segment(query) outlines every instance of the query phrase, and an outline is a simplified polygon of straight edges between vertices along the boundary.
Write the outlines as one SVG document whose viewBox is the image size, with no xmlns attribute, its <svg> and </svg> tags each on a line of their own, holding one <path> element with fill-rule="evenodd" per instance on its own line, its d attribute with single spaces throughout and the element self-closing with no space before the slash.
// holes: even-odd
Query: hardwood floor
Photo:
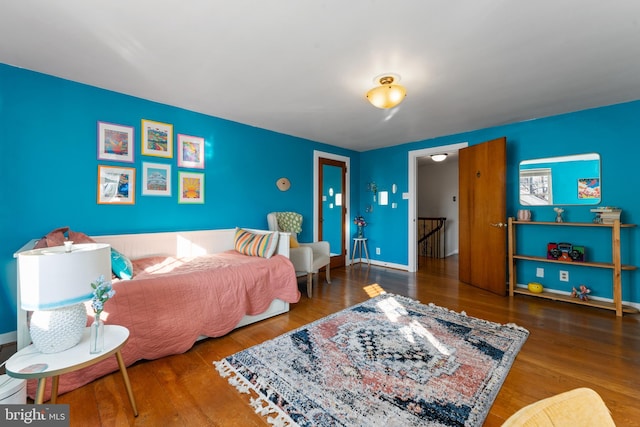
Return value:
<svg viewBox="0 0 640 427">
<path fill-rule="evenodd" d="M 376 284 L 388 292 L 407 296 L 425 303 L 431 302 L 468 315 L 500 323 L 512 322 L 529 329 L 530 336 L 517 357 L 486 420 L 485 426 L 499 426 L 509 416 L 523 406 L 543 398 L 578 387 L 591 387 L 602 396 L 618 426 L 639 426 L 640 420 L 640 315 L 627 315 L 619 319 L 609 311 L 524 296 L 500 297 L 459 282 L 457 276 L 457 261 L 455 257 L 445 260 L 423 260 L 419 272 L 411 273 L 373 266 L 359 265 L 331 270 L 332 284 L 316 283 L 312 300 L 306 297 L 304 279 L 299 283 L 302 294 L 300 302 L 292 305 L 290 313 L 238 329 L 223 337 L 201 341 L 186 353 L 157 360 L 140 362 L 128 369 L 140 416 L 133 417 L 120 374 L 114 373 L 59 397 L 58 402 L 70 404 L 71 426 L 264 426 L 268 424 L 253 412 L 247 402 L 247 395 L 240 394 L 217 374 L 212 362 L 369 298 L 365 290 Z"/>
</svg>

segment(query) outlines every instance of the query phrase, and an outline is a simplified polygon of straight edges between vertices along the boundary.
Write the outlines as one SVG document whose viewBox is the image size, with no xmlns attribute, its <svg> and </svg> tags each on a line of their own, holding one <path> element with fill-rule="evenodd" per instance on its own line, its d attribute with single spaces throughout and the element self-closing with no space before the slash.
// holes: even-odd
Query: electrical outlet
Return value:
<svg viewBox="0 0 640 427">
<path fill-rule="evenodd" d="M 376 250 L 376 255 L 380 255 L 381 252 L 379 247 L 377 247 Z"/>
<path fill-rule="evenodd" d="M 536 277 L 540 278 L 544 278 L 544 268 L 538 267 L 536 271 Z"/>
<path fill-rule="evenodd" d="M 559 280 L 564 282 L 568 282 L 569 280 L 569 275 L 568 271 L 565 271 L 561 270 L 559 276 Z"/>
</svg>

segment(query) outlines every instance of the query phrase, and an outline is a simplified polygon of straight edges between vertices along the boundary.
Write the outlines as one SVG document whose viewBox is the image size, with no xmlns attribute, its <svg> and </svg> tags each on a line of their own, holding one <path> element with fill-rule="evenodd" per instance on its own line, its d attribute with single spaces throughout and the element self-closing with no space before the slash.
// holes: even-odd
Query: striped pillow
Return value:
<svg viewBox="0 0 640 427">
<path fill-rule="evenodd" d="M 235 250 L 245 255 L 252 256 L 259 256 L 265 258 L 270 258 L 274 253 L 276 249 L 278 241 L 278 232 L 271 232 L 263 234 L 256 234 L 240 228 L 236 228 L 235 239 Z"/>
</svg>

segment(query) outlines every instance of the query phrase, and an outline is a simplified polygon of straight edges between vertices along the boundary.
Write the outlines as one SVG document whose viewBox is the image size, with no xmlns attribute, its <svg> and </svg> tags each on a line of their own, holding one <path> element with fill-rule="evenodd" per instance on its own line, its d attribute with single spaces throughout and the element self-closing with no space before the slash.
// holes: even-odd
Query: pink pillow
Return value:
<svg viewBox="0 0 640 427">
<path fill-rule="evenodd" d="M 58 246 L 62 246 L 66 239 L 64 233 L 68 232 L 70 227 L 61 227 L 50 232 L 45 236 L 38 241 L 34 247 L 36 249 L 48 247 Z"/>
<path fill-rule="evenodd" d="M 69 235 L 69 240 L 74 242 L 75 244 L 88 243 L 95 243 L 95 240 L 94 240 L 84 233 L 75 231 L 69 230 L 68 237 Z"/>
</svg>

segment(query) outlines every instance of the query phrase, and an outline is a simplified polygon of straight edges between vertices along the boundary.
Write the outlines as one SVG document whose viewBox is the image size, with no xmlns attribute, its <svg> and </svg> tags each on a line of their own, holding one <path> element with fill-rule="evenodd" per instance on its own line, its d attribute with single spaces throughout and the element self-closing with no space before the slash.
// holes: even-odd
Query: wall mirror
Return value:
<svg viewBox="0 0 640 427">
<path fill-rule="evenodd" d="M 519 165 L 519 198 L 520 204 L 525 206 L 548 205 L 593 205 L 601 203 L 601 167 L 599 153 L 588 153 L 587 154 L 573 155 L 535 159 L 522 161 Z"/>
<path fill-rule="evenodd" d="M 332 254 L 343 254 L 343 195 L 344 191 L 343 186 L 343 176 L 341 167 L 328 164 L 322 164 L 322 212 L 322 240 L 328 241 Z"/>
</svg>

